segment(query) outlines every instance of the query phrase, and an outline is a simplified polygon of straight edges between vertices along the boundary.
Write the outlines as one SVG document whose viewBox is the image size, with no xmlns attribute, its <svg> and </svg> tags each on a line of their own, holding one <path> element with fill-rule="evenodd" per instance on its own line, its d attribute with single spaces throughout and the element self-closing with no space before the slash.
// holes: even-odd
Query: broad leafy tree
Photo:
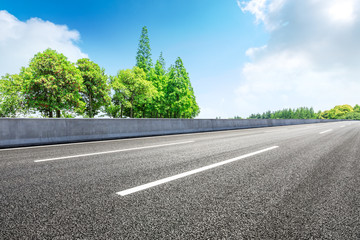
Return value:
<svg viewBox="0 0 360 240">
<path fill-rule="evenodd" d="M 328 110 L 321 112 L 321 113 L 319 117 L 319 119 L 329 119 L 329 111 Z"/>
<path fill-rule="evenodd" d="M 130 93 L 129 91 L 123 83 L 121 79 L 119 77 L 120 73 L 119 71 L 118 75 L 110 78 L 110 84 L 113 94 L 112 93 L 111 103 L 107 106 L 105 108 L 107 115 L 108 115 L 114 118 L 122 118 L 126 109 L 130 109 L 131 106 L 129 100 Z"/>
<path fill-rule="evenodd" d="M 351 111 L 353 112 L 349 112 L 345 115 L 345 119 L 358 120 L 360 120 L 360 111 Z"/>
<path fill-rule="evenodd" d="M 40 112 L 47 117 L 52 118 L 55 112 L 57 118 L 61 118 L 61 111 L 77 111 L 85 106 L 81 99 L 82 76 L 74 64 L 70 63 L 64 55 L 56 52 L 55 50 L 48 49 L 43 52 L 36 54 L 27 68 L 22 68 L 20 75 L 23 79 L 23 92 L 27 106 Z"/>
<path fill-rule="evenodd" d="M 334 109 L 329 110 L 329 118 L 332 119 L 345 119 L 346 114 L 350 113 L 348 112 L 353 112 L 353 108 L 349 105 L 338 105 L 333 108 Z"/>
<path fill-rule="evenodd" d="M 146 74 L 142 69 L 138 67 L 134 67 L 133 69 L 121 70 L 116 76 L 112 78 L 111 83 L 112 88 L 115 92 L 113 98 L 113 105 L 118 104 L 121 106 L 116 109 L 122 111 L 117 116 L 123 116 L 123 114 L 131 118 L 136 117 L 141 117 L 143 113 L 139 113 L 137 110 L 141 109 L 142 102 L 146 99 L 151 99 L 156 91 L 151 82 L 146 80 Z M 114 109 L 108 109 L 108 114 L 110 111 Z"/>
<path fill-rule="evenodd" d="M 84 58 L 77 61 L 77 68 L 80 70 L 83 81 L 83 87 L 81 93 L 83 100 L 85 103 L 85 115 L 90 118 L 92 118 L 97 115 L 102 107 L 110 103 L 109 91 L 109 87 L 107 83 L 107 77 L 105 74 L 104 69 L 102 69 L 95 63 L 88 59 Z"/>
<path fill-rule="evenodd" d="M 0 78 L 0 117 L 15 117 L 22 113 L 24 113 L 25 110 L 23 104 L 23 97 L 21 93 L 21 80 L 18 75 L 10 75 L 8 74 Z"/>
</svg>

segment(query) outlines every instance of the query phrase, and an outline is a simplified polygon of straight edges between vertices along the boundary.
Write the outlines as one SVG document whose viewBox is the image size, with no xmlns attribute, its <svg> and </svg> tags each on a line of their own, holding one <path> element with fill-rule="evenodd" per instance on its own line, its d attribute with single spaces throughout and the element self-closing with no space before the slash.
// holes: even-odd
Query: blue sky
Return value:
<svg viewBox="0 0 360 240">
<path fill-rule="evenodd" d="M 114 75 L 118 70 L 132 67 L 135 63 L 135 56 L 142 26 L 148 27 L 153 60 L 155 62 L 162 50 L 167 66 L 173 63 L 178 55 L 182 58 L 190 76 L 201 111 L 200 118 L 231 117 L 237 115 L 245 117 L 252 113 L 291 107 L 310 106 L 324 110 L 335 105 L 356 103 L 355 90 L 359 90 L 358 73 L 355 68 L 344 67 L 349 56 L 355 50 L 350 47 L 358 48 L 352 40 L 356 35 L 348 35 L 359 27 L 358 14 L 359 4 L 354 0 L 344 0 L 347 4 L 341 4 L 342 0 L 317 1 L 317 5 L 310 0 L 294 2 L 289 0 L 251 0 L 247 1 L 225 0 L 159 0 L 93 1 L 2 1 L 0 19 L 0 50 L 4 53 L 0 58 L 0 75 L 17 72 L 20 66 L 26 65 L 33 54 L 48 47 L 52 47 L 65 54 L 71 60 L 86 56 L 106 69 L 107 74 Z M 350 83 L 354 91 L 339 91 L 339 86 Z M 333 19 L 333 35 L 328 32 L 329 19 Z M 331 47 L 336 45 L 339 50 L 332 55 L 328 53 Z M 336 36 L 341 31 L 340 35 L 351 37 L 348 42 Z M 340 96 L 335 98 L 328 93 L 336 90 Z M 324 46 L 312 46 L 320 40 L 325 41 Z M 323 35 L 313 36 L 309 33 L 317 31 Z M 346 74 L 347 78 L 339 79 L 340 74 Z M 307 19 L 300 17 L 306 11 Z M 342 24 L 337 30 L 334 23 Z M 319 16 L 324 10 L 326 14 Z"/>
</svg>

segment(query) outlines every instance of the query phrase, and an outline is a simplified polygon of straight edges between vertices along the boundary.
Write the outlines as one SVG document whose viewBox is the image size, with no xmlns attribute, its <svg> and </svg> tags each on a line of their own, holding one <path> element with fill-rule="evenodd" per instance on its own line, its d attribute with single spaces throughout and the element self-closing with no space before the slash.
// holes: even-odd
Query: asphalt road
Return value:
<svg viewBox="0 0 360 240">
<path fill-rule="evenodd" d="M 360 122 L 327 123 L 238 130 L 128 139 L 13 149 L 0 149 L 0 239 L 360 239 Z"/>
</svg>

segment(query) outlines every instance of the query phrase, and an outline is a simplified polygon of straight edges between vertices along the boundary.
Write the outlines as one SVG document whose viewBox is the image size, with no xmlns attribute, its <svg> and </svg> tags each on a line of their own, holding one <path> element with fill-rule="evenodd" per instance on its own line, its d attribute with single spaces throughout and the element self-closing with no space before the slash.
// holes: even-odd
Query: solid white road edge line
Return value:
<svg viewBox="0 0 360 240">
<path fill-rule="evenodd" d="M 34 162 L 41 162 L 59 160 L 73 158 L 83 157 L 88 156 L 99 155 L 104 154 L 121 152 L 137 150 L 153 148 L 168 146 L 183 144 L 192 143 L 195 141 L 187 141 L 185 142 L 178 142 L 166 144 L 156 145 L 140 147 L 125 149 L 109 151 L 92 153 L 86 154 L 75 155 L 62 157 L 53 158 L 37 160 L 34 160 Z"/>
<path fill-rule="evenodd" d="M 152 182 L 132 188 L 115 193 L 122 196 L 124 196 L 140 191 L 156 186 L 162 184 L 178 179 L 191 175 L 204 171 L 217 167 L 236 161 L 252 156 L 268 151 L 278 148 L 278 146 L 275 146 L 254 152 L 247 154 L 234 158 L 220 162 L 206 166 L 196 169 L 179 174 L 169 177 L 165 178 Z"/>
<path fill-rule="evenodd" d="M 318 134 L 323 134 L 334 130 L 332 129 L 328 129 L 328 130 L 321 132 Z"/>
</svg>

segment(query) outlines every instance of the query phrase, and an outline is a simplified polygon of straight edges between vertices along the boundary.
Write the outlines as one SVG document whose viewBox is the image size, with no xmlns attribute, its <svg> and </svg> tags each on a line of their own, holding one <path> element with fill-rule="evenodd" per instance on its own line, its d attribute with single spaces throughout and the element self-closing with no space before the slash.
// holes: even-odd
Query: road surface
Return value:
<svg viewBox="0 0 360 240">
<path fill-rule="evenodd" d="M 354 121 L 238 130 L 125 139 L 82 143 L 6 149 L 0 149 L 0 239 L 360 239 L 360 122 Z"/>
</svg>

